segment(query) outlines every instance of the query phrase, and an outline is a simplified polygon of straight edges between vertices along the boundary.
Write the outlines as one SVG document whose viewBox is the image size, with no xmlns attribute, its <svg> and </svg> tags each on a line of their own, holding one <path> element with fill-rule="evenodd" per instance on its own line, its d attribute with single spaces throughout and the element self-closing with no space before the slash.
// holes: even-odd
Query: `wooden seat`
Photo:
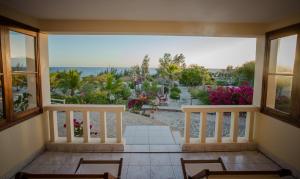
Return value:
<svg viewBox="0 0 300 179">
<path fill-rule="evenodd" d="M 24 172 L 20 172 L 16 174 L 15 178 L 18 179 L 47 179 L 52 179 L 74 178 L 95 179 L 120 179 L 121 175 L 122 169 L 123 158 L 120 158 L 120 160 L 85 160 L 82 158 L 81 158 L 75 171 L 74 170 L 74 174 L 58 174 L 60 173 L 54 174 L 46 174 L 48 173 L 42 174 L 37 174 Z M 105 172 L 97 174 L 93 174 L 83 173 L 85 174 L 80 173 L 80 174 L 76 172 L 80 169 L 79 168 L 84 164 L 114 164 L 118 165 L 118 169 L 117 176 L 115 176 L 112 174 L 108 172 Z"/>
<path fill-rule="evenodd" d="M 181 157 L 181 162 L 184 178 L 185 179 L 257 179 L 274 179 L 292 175 L 291 174 L 291 171 L 286 169 L 282 169 L 273 171 L 228 171 L 225 166 L 221 158 L 219 158 L 216 160 L 185 160 Z M 210 164 L 213 163 L 219 163 L 222 168 L 221 170 L 216 171 L 208 169 L 199 169 L 199 172 L 195 174 L 191 174 L 187 172 L 188 170 L 188 165 L 191 164 Z"/>
</svg>

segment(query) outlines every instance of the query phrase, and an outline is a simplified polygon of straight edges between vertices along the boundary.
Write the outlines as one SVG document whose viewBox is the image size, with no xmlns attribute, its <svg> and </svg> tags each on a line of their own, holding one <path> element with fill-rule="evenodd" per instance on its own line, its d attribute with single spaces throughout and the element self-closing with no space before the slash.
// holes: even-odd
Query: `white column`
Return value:
<svg viewBox="0 0 300 179">
<path fill-rule="evenodd" d="M 201 112 L 200 128 L 199 134 L 200 142 L 201 143 L 205 143 L 206 141 L 206 129 L 207 113 L 205 112 Z"/>
<path fill-rule="evenodd" d="M 263 82 L 263 71 L 265 55 L 265 36 L 263 35 L 256 38 L 256 51 L 255 68 L 254 85 L 253 104 L 253 105 L 260 106 L 261 102 L 262 80 Z"/>
<path fill-rule="evenodd" d="M 218 112 L 216 113 L 216 117 L 215 132 L 216 142 L 219 143 L 223 142 L 222 141 L 223 125 L 223 112 Z"/>
<path fill-rule="evenodd" d="M 106 131 L 106 112 L 100 112 L 99 119 L 100 117 L 99 121 L 100 133 L 99 131 L 100 137 L 100 141 L 101 143 L 105 143 L 106 141 L 106 136 L 107 138 Z"/>
<path fill-rule="evenodd" d="M 66 111 L 66 121 L 67 137 L 67 142 L 72 142 L 74 137 L 74 131 L 73 116 L 73 111 Z"/>
<path fill-rule="evenodd" d="M 191 113 L 189 112 L 185 112 L 185 128 L 184 132 L 185 138 L 185 143 L 188 144 L 190 143 L 190 119 L 191 121 L 190 117 Z"/>
<path fill-rule="evenodd" d="M 231 127 L 230 131 L 231 129 L 230 133 L 231 135 L 230 134 L 233 143 L 236 143 L 237 142 L 238 134 L 238 126 L 239 112 L 232 112 L 231 115 Z"/>
<path fill-rule="evenodd" d="M 88 143 L 90 139 L 90 127 L 89 112 L 87 111 L 83 111 L 83 135 L 84 143 Z"/>
<path fill-rule="evenodd" d="M 122 143 L 122 112 L 120 111 L 121 112 L 116 112 L 116 133 L 117 143 Z"/>
<path fill-rule="evenodd" d="M 57 112 L 55 111 L 49 111 L 49 124 L 50 138 L 50 142 L 55 142 L 57 139 L 58 135 L 57 120 Z"/>
<path fill-rule="evenodd" d="M 49 68 L 49 64 L 48 45 L 48 34 L 44 33 L 39 33 L 39 38 L 40 58 L 40 70 L 41 74 L 42 94 L 43 104 L 44 106 L 49 104 L 51 103 L 50 96 L 50 85 Z"/>
<path fill-rule="evenodd" d="M 246 137 L 248 140 L 248 142 L 253 142 L 253 138 L 254 124 L 254 117 L 255 113 L 253 112 L 247 112 L 246 125 L 246 129 L 245 133 Z"/>
</svg>

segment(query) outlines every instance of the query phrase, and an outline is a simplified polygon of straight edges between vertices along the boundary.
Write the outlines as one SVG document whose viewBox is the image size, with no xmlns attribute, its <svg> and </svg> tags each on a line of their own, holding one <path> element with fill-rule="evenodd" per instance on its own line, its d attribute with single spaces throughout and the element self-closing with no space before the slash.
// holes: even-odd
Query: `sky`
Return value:
<svg viewBox="0 0 300 179">
<path fill-rule="evenodd" d="M 140 65 L 145 55 L 149 55 L 150 59 L 150 67 L 158 67 L 159 63 L 158 61 L 165 53 L 169 53 L 173 55 L 182 53 L 185 57 L 186 63 L 187 65 L 196 64 L 209 68 L 225 68 L 229 65 L 238 66 L 248 61 L 255 60 L 256 40 L 255 38 L 242 38 L 220 37 L 178 36 L 122 35 L 49 35 L 49 62 L 51 67 L 129 67 L 135 65 Z"/>
</svg>

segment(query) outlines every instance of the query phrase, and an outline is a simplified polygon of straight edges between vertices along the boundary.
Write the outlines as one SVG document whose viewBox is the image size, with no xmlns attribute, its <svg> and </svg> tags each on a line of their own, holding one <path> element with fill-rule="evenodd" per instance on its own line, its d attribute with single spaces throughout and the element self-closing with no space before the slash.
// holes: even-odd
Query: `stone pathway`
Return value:
<svg viewBox="0 0 300 179">
<path fill-rule="evenodd" d="M 170 98 L 169 97 L 168 107 L 173 107 L 177 109 L 177 108 L 181 108 L 182 105 L 196 105 L 200 104 L 200 103 L 198 99 L 192 99 L 192 102 L 191 100 L 191 96 L 189 92 L 188 91 L 188 87 L 183 86 L 179 86 L 180 91 L 181 89 L 180 99 L 178 100 L 174 100 Z"/>
</svg>

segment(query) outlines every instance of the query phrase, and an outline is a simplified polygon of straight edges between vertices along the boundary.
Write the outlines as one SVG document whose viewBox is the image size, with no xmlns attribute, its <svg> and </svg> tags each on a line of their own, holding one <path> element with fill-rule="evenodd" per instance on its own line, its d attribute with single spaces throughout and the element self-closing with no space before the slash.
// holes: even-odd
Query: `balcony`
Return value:
<svg viewBox="0 0 300 179">
<path fill-rule="evenodd" d="M 178 2 L 168 1 L 163 3 L 158 0 L 150 3 L 145 1 L 133 2 L 96 1 L 83 4 L 78 1 L 46 1 L 41 4 L 33 0 L 23 1 L 0 1 L 0 178 L 23 177 L 53 177 L 72 178 L 76 177 L 137 179 L 142 178 L 173 178 L 180 179 L 190 177 L 198 179 L 203 177 L 212 178 L 257 178 L 300 177 L 300 132 L 299 127 L 300 107 L 300 69 L 300 34 L 299 1 L 294 0 L 286 1 L 258 2 L 252 1 L 242 3 L 236 0 L 228 2 Z M 197 37 L 216 38 L 220 37 L 241 38 L 251 38 L 255 41 L 254 54 L 255 66 L 253 77 L 253 101 L 247 105 L 188 105 L 190 101 L 183 104 L 176 101 L 178 94 L 174 94 L 174 106 L 158 106 L 157 111 L 146 117 L 141 115 L 142 111 L 148 112 L 153 110 L 153 106 L 144 105 L 141 111 L 128 111 L 128 106 L 110 104 L 114 99 L 114 95 L 106 95 L 109 99 L 100 104 L 66 104 L 68 99 L 52 99 L 49 73 L 51 64 L 50 45 L 52 43 L 50 35 L 124 35 L 132 36 L 151 35 L 157 38 L 173 36 L 180 37 Z M 155 45 L 141 41 L 149 46 L 147 50 L 154 50 Z M 172 76 L 168 79 L 171 87 L 176 86 Z M 164 96 L 158 96 L 160 105 L 165 101 Z M 162 58 L 174 60 L 173 56 L 166 54 Z M 119 60 L 117 65 L 128 64 L 126 60 Z M 56 46 L 61 51 L 66 50 L 68 46 Z M 77 90 L 67 89 L 71 97 Z M 164 118 L 170 110 L 174 113 L 167 119 Z M 211 50 L 222 44 L 214 43 Z M 197 87 L 206 88 L 202 81 Z M 176 42 L 168 46 L 178 47 Z M 83 54 L 82 47 L 76 51 Z M 214 52 L 223 57 L 221 51 Z M 77 56 L 74 49 L 70 54 Z M 141 50 L 139 45 L 134 51 Z M 226 61 L 222 59 L 214 64 Z M 73 44 L 81 45 L 82 41 Z M 206 48 L 202 53 L 210 51 Z M 193 47 L 200 46 L 193 43 Z M 160 121 L 151 119 L 164 119 Z"/>
</svg>

